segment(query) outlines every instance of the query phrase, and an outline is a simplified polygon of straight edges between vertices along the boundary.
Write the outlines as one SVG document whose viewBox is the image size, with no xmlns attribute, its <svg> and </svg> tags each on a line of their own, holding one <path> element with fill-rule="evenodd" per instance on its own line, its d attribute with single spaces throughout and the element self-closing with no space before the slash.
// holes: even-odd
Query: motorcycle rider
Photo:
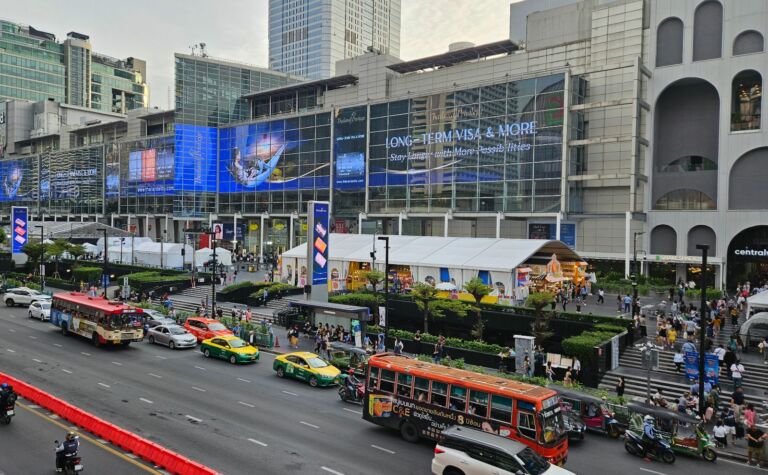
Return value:
<svg viewBox="0 0 768 475">
<path fill-rule="evenodd" d="M 645 446 L 647 452 L 651 451 L 657 454 L 659 445 L 658 443 L 659 439 L 656 428 L 654 426 L 654 420 L 652 416 L 646 415 L 643 421 L 643 442 Z"/>
<path fill-rule="evenodd" d="M 57 472 L 63 472 L 65 458 L 77 455 L 79 448 L 79 437 L 71 431 L 67 433 L 65 441 L 56 447 L 56 468 Z"/>
<path fill-rule="evenodd" d="M 346 388 L 347 394 L 349 398 L 355 400 L 360 398 L 359 389 L 361 382 L 356 376 L 354 368 L 349 367 L 348 371 L 348 375 L 346 379 Z"/>
<path fill-rule="evenodd" d="M 0 410 L 4 410 L 7 405 L 15 404 L 16 396 L 11 385 L 3 382 L 0 386 Z"/>
</svg>

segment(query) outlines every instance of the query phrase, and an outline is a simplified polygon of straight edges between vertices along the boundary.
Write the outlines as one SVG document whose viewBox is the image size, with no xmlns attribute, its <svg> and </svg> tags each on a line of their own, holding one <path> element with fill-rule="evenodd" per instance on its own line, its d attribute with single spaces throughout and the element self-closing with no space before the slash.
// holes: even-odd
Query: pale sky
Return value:
<svg viewBox="0 0 768 475">
<path fill-rule="evenodd" d="M 168 107 L 168 88 L 173 89 L 173 52 L 189 53 L 189 45 L 205 41 L 210 56 L 234 60 L 267 67 L 268 44 L 267 39 L 267 0 L 0 0 L 0 14 L 2 18 L 33 26 L 38 29 L 52 33 L 61 41 L 69 31 L 76 31 L 90 36 L 94 51 L 121 59 L 132 56 L 146 60 L 152 105 L 164 108 Z M 469 41 L 479 44 L 506 39 L 509 33 L 509 4 L 520 0 L 402 0 L 401 57 L 408 60 L 445 52 L 450 42 Z"/>
</svg>

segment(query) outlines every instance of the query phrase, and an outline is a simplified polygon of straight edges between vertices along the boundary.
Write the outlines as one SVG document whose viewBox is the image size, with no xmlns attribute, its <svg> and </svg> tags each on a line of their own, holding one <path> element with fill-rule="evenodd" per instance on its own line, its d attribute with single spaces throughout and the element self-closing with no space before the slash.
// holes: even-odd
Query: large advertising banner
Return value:
<svg viewBox="0 0 768 475">
<path fill-rule="evenodd" d="M 125 195 L 161 195 L 172 194 L 173 190 L 174 166 L 174 154 L 172 149 L 164 149 L 151 148 L 147 149 L 131 151 L 128 155 L 128 174 Z"/>
<path fill-rule="evenodd" d="M 329 242 L 330 233 L 329 222 L 329 203 L 323 202 L 310 201 L 308 205 L 308 215 L 311 219 L 311 238 L 308 242 L 308 262 L 311 266 L 311 285 L 327 286 L 328 278 Z"/>
<path fill-rule="evenodd" d="M 3 102 L 0 105 L 0 159 L 5 158 L 5 150 L 7 146 L 7 103 Z"/>
<path fill-rule="evenodd" d="M 705 381 L 709 382 L 712 384 L 718 384 L 719 374 L 719 360 L 716 354 L 708 353 L 705 356 Z M 691 381 L 699 379 L 699 353 L 687 351 L 684 356 L 685 370 L 685 376 Z"/>
<path fill-rule="evenodd" d="M 23 252 L 23 247 L 28 241 L 29 236 L 28 221 L 28 211 L 27 207 L 12 207 L 12 220 L 11 224 L 12 232 L 12 253 L 17 254 Z"/>
<path fill-rule="evenodd" d="M 365 186 L 365 170 L 367 114 L 367 108 L 364 106 L 336 110 L 334 121 L 334 188 L 342 190 L 363 190 Z"/>
<path fill-rule="evenodd" d="M 529 223 L 528 227 L 529 229 L 529 239 L 538 239 L 555 240 L 557 235 L 557 227 L 556 223 Z M 570 247 L 575 249 L 576 245 L 576 223 L 560 223 L 560 241 L 561 241 Z"/>
<path fill-rule="evenodd" d="M 0 162 L 0 178 L 1 182 L 0 195 L 0 201 L 10 201 L 18 199 L 28 198 L 25 194 L 22 185 L 25 175 L 25 167 L 21 160 L 9 160 Z"/>
<path fill-rule="evenodd" d="M 185 192 L 216 192 L 216 165 L 217 143 L 217 129 L 213 127 L 198 126 L 183 124 L 175 124 L 175 157 L 173 183 L 174 190 L 178 193 Z M 145 175 L 140 171 L 134 176 L 143 178 L 153 176 L 151 171 Z M 134 162 L 137 163 L 138 158 L 134 158 Z M 142 155 L 141 159 L 143 164 L 144 156 Z"/>
</svg>

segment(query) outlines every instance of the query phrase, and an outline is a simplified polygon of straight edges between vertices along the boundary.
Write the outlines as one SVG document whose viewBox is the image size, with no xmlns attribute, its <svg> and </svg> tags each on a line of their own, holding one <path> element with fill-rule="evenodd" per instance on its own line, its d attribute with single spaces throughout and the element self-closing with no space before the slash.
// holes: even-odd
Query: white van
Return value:
<svg viewBox="0 0 768 475">
<path fill-rule="evenodd" d="M 555 465 L 550 464 L 546 459 L 525 445 L 510 439 L 467 427 L 453 426 L 442 431 L 442 440 L 435 446 L 435 453 L 432 463 L 432 474 L 438 475 L 576 475 L 571 472 Z"/>
</svg>

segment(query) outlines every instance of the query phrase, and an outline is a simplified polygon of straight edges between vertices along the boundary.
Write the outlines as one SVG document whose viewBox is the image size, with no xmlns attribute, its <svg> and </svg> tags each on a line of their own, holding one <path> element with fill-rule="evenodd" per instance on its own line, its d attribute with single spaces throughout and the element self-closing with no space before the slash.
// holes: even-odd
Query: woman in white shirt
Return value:
<svg viewBox="0 0 768 475">
<path fill-rule="evenodd" d="M 713 435 L 719 447 L 727 447 L 727 435 L 729 432 L 729 427 L 725 426 L 722 419 L 718 419 L 713 429 Z"/>
</svg>

